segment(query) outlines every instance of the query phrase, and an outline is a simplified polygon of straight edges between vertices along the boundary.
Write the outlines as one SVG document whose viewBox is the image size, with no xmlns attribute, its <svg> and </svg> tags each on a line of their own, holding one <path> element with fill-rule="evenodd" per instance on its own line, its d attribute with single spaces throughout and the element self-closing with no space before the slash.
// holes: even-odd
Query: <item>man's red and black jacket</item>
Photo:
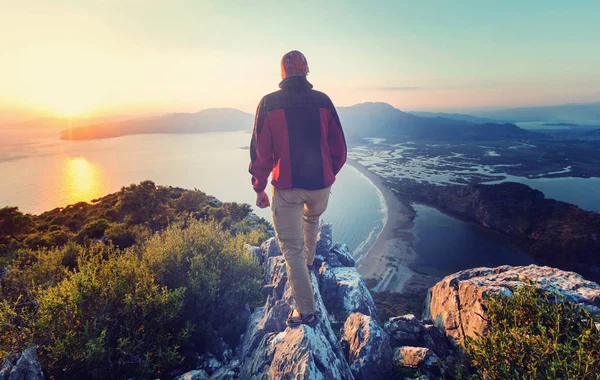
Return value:
<svg viewBox="0 0 600 380">
<path fill-rule="evenodd" d="M 336 176 L 346 161 L 347 149 L 342 127 L 334 105 L 326 94 L 314 90 L 305 77 L 291 77 L 281 81 L 279 90 L 263 97 L 257 109 L 253 134 L 250 149 L 251 160 L 249 171 L 252 176 L 252 184 L 255 191 L 260 192 L 265 189 L 269 175 L 272 171 L 272 185 L 279 189 L 300 188 L 310 190 L 324 189 L 332 185 Z"/>
</svg>

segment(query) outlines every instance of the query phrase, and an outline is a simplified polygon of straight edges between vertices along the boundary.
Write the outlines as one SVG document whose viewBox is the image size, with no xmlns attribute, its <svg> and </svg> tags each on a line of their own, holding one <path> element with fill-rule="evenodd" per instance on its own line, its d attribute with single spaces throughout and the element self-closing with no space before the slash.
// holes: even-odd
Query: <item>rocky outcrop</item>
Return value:
<svg viewBox="0 0 600 380">
<path fill-rule="evenodd" d="M 267 275 L 273 285 L 272 294 L 268 296 L 265 306 L 254 311 L 240 349 L 240 355 L 242 363 L 240 377 L 244 379 L 278 379 L 282 378 L 307 379 L 353 379 L 350 368 L 344 357 L 342 349 L 328 320 L 328 314 L 320 294 L 316 274 L 311 275 L 318 312 L 322 320 L 314 329 L 304 325 L 294 329 L 286 327 L 285 320 L 294 306 L 283 257 L 269 257 L 267 264 Z"/>
<path fill-rule="evenodd" d="M 294 306 L 291 290 L 288 280 L 285 263 L 276 240 L 272 238 L 263 243 L 257 256 L 261 257 L 265 272 L 264 289 L 268 297 L 265 306 L 253 310 L 247 330 L 237 351 L 240 364 L 238 378 L 243 379 L 333 379 L 378 378 L 379 374 L 386 373 L 391 361 L 391 351 L 389 339 L 376 322 L 376 309 L 372 298 L 357 270 L 354 266 L 355 262 L 346 246 L 341 244 L 333 244 L 331 225 L 324 223 L 320 227 L 315 264 L 320 270 L 311 272 L 311 277 L 317 308 L 321 321 L 314 329 L 305 325 L 295 328 L 288 328 L 284 322 Z M 344 322 L 348 322 L 341 341 L 348 349 L 345 353 L 335 332 Z M 362 312 L 352 319 L 346 320 L 354 312 Z"/>
<path fill-rule="evenodd" d="M 353 313 L 346 321 L 341 331 L 341 342 L 345 355 L 355 379 L 359 380 L 378 379 L 389 379 L 392 375 L 392 354 L 389 337 L 379 325 L 375 319 L 369 316 L 358 313 Z"/>
<path fill-rule="evenodd" d="M 0 370 L 0 380 L 44 380 L 45 378 L 41 366 L 37 360 L 37 356 L 35 347 L 30 347 L 20 354 L 13 356 L 9 354 L 2 363 L 2 367 Z"/>
<path fill-rule="evenodd" d="M 448 276 L 443 279 L 432 288 L 426 304 L 425 317 L 433 319 L 437 325 L 444 329 L 447 334 L 460 343 L 466 336 L 475 338 L 476 334 L 485 334 L 489 328 L 485 297 L 493 295 L 512 296 L 514 288 L 523 286 L 526 282 L 537 288 L 541 292 L 550 292 L 567 301 L 580 305 L 594 314 L 600 314 L 600 284 L 585 280 L 580 274 L 568 272 L 553 268 L 531 265 L 519 267 L 503 266 L 495 268 L 478 268 L 466 270 Z"/>
</svg>

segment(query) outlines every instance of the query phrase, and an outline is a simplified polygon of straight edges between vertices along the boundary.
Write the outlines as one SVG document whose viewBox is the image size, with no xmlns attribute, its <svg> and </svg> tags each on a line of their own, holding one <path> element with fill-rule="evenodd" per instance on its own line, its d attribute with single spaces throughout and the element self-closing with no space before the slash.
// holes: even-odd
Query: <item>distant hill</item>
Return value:
<svg viewBox="0 0 600 380">
<path fill-rule="evenodd" d="M 600 129 L 596 129 L 585 133 L 585 136 L 592 137 L 600 137 Z"/>
<path fill-rule="evenodd" d="M 594 103 L 555 105 L 557 106 L 528 107 L 516 108 L 488 111 L 473 111 L 472 113 L 478 116 L 513 122 L 532 122 L 536 121 L 543 122 L 569 122 L 573 123 L 591 121 L 600 121 L 600 102 Z"/>
<path fill-rule="evenodd" d="M 68 140 L 84 140 L 116 137 L 135 134 L 180 133 L 196 133 L 242 131 L 251 131 L 253 124 L 253 115 L 236 109 L 228 108 L 215 108 L 200 111 L 196 113 L 172 113 L 159 116 L 93 124 L 66 129 L 62 132 L 61 139 Z"/>
<path fill-rule="evenodd" d="M 415 111 L 409 111 L 409 113 L 417 116 L 424 117 L 440 117 L 453 120 L 459 120 L 471 122 L 476 124 L 493 123 L 502 122 L 497 120 L 488 118 L 474 116 L 472 115 L 457 113 L 431 112 Z"/>
<path fill-rule="evenodd" d="M 346 134 L 355 137 L 377 137 L 401 140 L 414 139 L 425 139 L 449 141 L 461 140 L 465 141 L 486 140 L 535 139 L 543 138 L 544 135 L 524 130 L 512 124 L 496 124 L 492 123 L 476 124 L 470 122 L 439 117 L 422 117 L 403 112 L 386 103 L 363 103 L 348 107 L 339 107 L 338 112 Z"/>
</svg>

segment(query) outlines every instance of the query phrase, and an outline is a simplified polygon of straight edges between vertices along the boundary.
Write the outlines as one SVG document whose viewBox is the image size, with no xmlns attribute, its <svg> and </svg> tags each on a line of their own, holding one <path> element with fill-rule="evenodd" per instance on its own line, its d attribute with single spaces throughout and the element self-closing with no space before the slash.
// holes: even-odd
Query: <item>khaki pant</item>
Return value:
<svg viewBox="0 0 600 380">
<path fill-rule="evenodd" d="M 320 215 L 326 210 L 330 193 L 330 188 L 319 190 L 292 189 L 284 190 L 273 188 L 272 207 L 272 217 L 277 238 L 286 263 L 288 278 L 297 309 L 301 314 L 311 314 L 315 312 L 316 308 L 310 276 L 306 265 L 312 265 L 315 257 Z"/>
</svg>

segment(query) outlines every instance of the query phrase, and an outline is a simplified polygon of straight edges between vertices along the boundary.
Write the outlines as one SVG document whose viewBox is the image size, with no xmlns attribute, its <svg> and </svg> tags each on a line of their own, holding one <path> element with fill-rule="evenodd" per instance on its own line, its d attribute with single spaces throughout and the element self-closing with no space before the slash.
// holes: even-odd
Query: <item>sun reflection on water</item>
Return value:
<svg viewBox="0 0 600 380">
<path fill-rule="evenodd" d="M 89 201 L 102 195 L 101 177 L 98 168 L 88 160 L 82 157 L 65 159 L 64 166 L 64 172 L 62 176 L 63 197 L 67 198 L 68 204 L 75 203 L 81 201 Z"/>
</svg>

